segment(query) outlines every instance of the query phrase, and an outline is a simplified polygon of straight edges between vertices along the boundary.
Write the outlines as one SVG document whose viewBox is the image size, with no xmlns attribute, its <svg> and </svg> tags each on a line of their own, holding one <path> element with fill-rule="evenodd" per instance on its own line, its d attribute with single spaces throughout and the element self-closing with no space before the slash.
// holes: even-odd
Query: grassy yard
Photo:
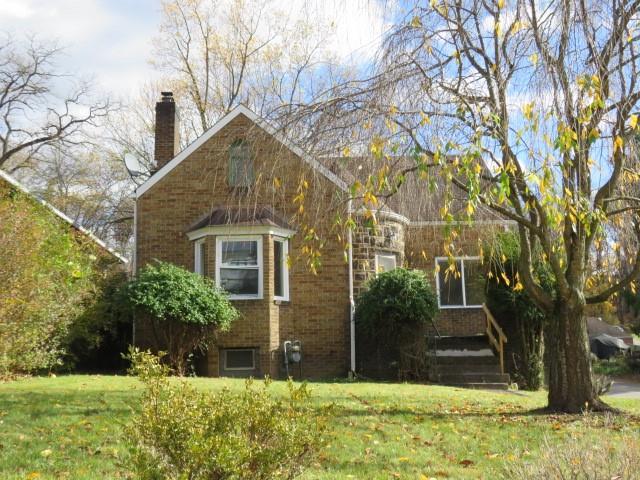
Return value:
<svg viewBox="0 0 640 480">
<path fill-rule="evenodd" d="M 303 479 L 446 478 L 497 478 L 503 464 L 521 457 L 534 459 L 545 436 L 553 443 L 572 438 L 607 435 L 614 439 L 624 435 L 640 435 L 640 400 L 610 400 L 611 403 L 631 413 L 609 422 L 600 417 L 538 415 L 529 411 L 545 405 L 543 392 L 532 394 L 493 393 L 432 386 L 362 383 L 319 383 L 313 385 L 314 399 L 319 404 L 333 403 L 332 433 L 319 461 L 303 475 Z M 36 378 L 0 384 L 0 479 L 68 478 L 72 479 L 127 478 L 126 449 L 120 427 L 127 422 L 141 389 L 136 379 L 110 376 L 66 376 L 55 378 Z M 194 383 L 201 389 L 242 388 L 242 380 L 194 379 Z M 283 383 L 275 382 L 274 391 L 283 392 Z"/>
</svg>

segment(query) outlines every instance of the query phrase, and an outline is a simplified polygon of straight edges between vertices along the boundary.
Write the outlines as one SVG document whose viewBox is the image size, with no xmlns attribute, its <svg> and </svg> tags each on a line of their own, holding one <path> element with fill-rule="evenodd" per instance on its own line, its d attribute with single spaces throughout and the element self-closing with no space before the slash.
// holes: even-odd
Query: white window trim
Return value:
<svg viewBox="0 0 640 480">
<path fill-rule="evenodd" d="M 277 296 L 275 293 L 275 281 L 274 284 L 274 300 L 283 301 L 289 301 L 290 297 L 289 286 L 289 269 L 288 262 L 289 246 L 289 242 L 287 238 L 279 237 L 273 237 L 274 245 L 277 241 L 282 244 L 282 255 L 283 269 L 282 274 L 283 292 L 284 296 Z M 275 271 L 274 273 L 274 279 L 275 277 Z M 275 250 L 274 253 L 275 256 Z"/>
<path fill-rule="evenodd" d="M 461 273 L 462 287 L 463 305 L 441 305 L 440 292 L 439 266 L 438 268 L 439 261 L 445 260 L 449 260 L 449 257 L 435 257 L 436 273 L 435 275 L 436 279 L 436 289 L 439 309 L 474 309 L 481 308 L 483 305 L 466 305 L 466 291 L 465 270 L 464 266 L 465 260 L 480 260 L 480 256 L 462 256 L 460 257 L 453 257 L 454 262 L 460 261 L 461 265 L 460 269 Z"/>
<path fill-rule="evenodd" d="M 247 295 L 229 294 L 229 300 L 258 300 L 263 299 L 263 276 L 264 272 L 263 257 L 263 245 L 261 236 L 218 236 L 216 239 L 216 253 L 215 280 L 217 285 L 220 285 L 220 272 L 221 268 L 226 268 L 247 269 L 247 266 L 239 267 L 230 267 L 222 265 L 222 242 L 227 241 L 257 241 L 257 259 L 258 281 L 258 293 L 255 295 Z"/>
<path fill-rule="evenodd" d="M 194 231 L 187 233 L 188 239 L 192 241 L 208 236 L 228 236 L 257 235 L 272 235 L 285 238 L 291 238 L 296 232 L 293 230 L 272 226 L 263 226 L 237 225 L 229 224 L 223 225 L 204 227 Z"/>
<path fill-rule="evenodd" d="M 223 369 L 226 371 L 244 371 L 255 370 L 256 366 L 255 365 L 256 350 L 252 348 L 229 348 L 227 349 L 223 349 Z M 227 353 L 232 350 L 235 351 L 252 351 L 252 367 L 227 367 Z"/>
<path fill-rule="evenodd" d="M 393 260 L 393 269 L 397 269 L 397 259 L 395 255 L 391 254 L 375 254 L 374 261 L 375 274 L 377 277 L 380 272 L 379 271 L 379 258 L 389 259 Z"/>
<path fill-rule="evenodd" d="M 198 240 L 194 242 L 194 272 L 203 276 L 205 272 L 205 265 L 201 262 L 203 262 L 201 247 L 205 245 L 205 238 Z"/>
</svg>

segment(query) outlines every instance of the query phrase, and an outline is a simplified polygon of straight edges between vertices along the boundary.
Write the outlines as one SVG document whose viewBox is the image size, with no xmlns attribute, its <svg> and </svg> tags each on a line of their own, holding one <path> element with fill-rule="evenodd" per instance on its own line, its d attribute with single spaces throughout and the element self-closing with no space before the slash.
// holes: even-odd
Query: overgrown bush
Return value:
<svg viewBox="0 0 640 480">
<path fill-rule="evenodd" d="M 136 277 L 122 288 L 122 300 L 131 307 L 141 319 L 150 323 L 156 351 L 166 350 L 169 363 L 180 376 L 185 374 L 188 355 L 196 350 L 205 351 L 214 340 L 216 332 L 229 330 L 232 322 L 238 317 L 238 312 L 228 299 L 227 294 L 215 285 L 211 279 L 170 263 L 157 261 L 142 268 Z"/>
<path fill-rule="evenodd" d="M 613 438 L 609 435 L 602 435 L 596 438 L 582 439 L 573 438 L 559 445 L 546 438 L 542 446 L 539 457 L 534 460 L 521 460 L 508 464 L 505 468 L 504 478 L 512 479 L 543 480 L 601 480 L 605 479 L 640 480 L 640 471 L 638 467 L 640 463 L 640 443 L 636 435 L 626 435 L 621 438 Z"/>
<path fill-rule="evenodd" d="M 94 292 L 90 300 L 86 302 L 83 309 L 70 326 L 67 337 L 62 369 L 66 370 L 124 372 L 128 366 L 122 357 L 132 342 L 132 313 L 122 306 L 119 291 L 127 280 L 127 275 L 123 268 L 110 268 L 102 262 L 98 262 L 97 267 L 103 273 L 95 276 L 92 288 Z"/>
<path fill-rule="evenodd" d="M 437 298 L 423 271 L 398 268 L 381 274 L 367 282 L 365 291 L 358 297 L 356 307 L 356 320 L 358 328 L 358 336 L 366 345 L 361 350 L 373 352 L 376 358 L 367 359 L 366 363 L 376 362 L 390 364 L 401 379 L 419 378 L 425 375 L 426 349 L 425 329 L 438 311 Z"/>
<path fill-rule="evenodd" d="M 517 265 L 520 252 L 518 238 L 512 233 L 498 235 L 491 247 L 484 250 L 488 252 L 487 262 L 490 266 L 490 274 L 487 278 L 487 286 L 486 303 L 508 338 L 508 342 L 505 346 L 507 368 L 515 381 L 522 390 L 538 390 L 543 385 L 543 328 L 545 317 L 543 313 L 519 284 Z M 551 289 L 550 275 L 543 271 L 538 262 L 535 262 L 541 285 Z"/>
<path fill-rule="evenodd" d="M 269 393 L 270 382 L 266 379 L 261 386 L 248 379 L 242 392 L 234 392 L 224 389 L 216 393 L 198 391 L 185 381 L 175 382 L 166 377 L 170 370 L 155 355 L 131 349 L 132 371 L 144 384 L 140 411 L 127 428 L 127 436 L 131 444 L 131 462 L 139 479 L 179 479 L 202 480 L 295 478 L 308 465 L 319 449 L 327 417 L 318 415 L 310 404 L 310 391 L 305 383 L 296 388 L 292 382 L 288 382 L 288 396 L 280 398 Z"/>
<path fill-rule="evenodd" d="M 97 247 L 92 241 L 73 229 L 50 211 L 23 193 L 0 180 L 0 377 L 49 369 L 61 364 L 73 324 L 100 292 L 95 285 L 110 263 L 113 267 L 115 259 Z"/>
</svg>

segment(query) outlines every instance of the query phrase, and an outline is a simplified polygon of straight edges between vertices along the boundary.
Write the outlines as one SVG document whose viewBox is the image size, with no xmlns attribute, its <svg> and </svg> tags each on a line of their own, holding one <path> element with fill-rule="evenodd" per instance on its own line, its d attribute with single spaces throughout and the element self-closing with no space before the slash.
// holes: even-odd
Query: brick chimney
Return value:
<svg viewBox="0 0 640 480">
<path fill-rule="evenodd" d="M 154 154 L 156 172 L 166 164 L 178 153 L 179 147 L 179 126 L 177 120 L 175 103 L 172 92 L 161 92 L 161 100 L 156 103 L 155 144 Z"/>
</svg>

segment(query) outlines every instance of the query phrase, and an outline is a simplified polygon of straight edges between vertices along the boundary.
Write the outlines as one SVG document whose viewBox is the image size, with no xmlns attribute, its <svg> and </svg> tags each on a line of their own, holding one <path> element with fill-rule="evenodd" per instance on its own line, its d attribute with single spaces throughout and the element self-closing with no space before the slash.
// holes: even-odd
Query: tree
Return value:
<svg viewBox="0 0 640 480">
<path fill-rule="evenodd" d="M 314 92 L 325 88 L 343 73 L 335 65 L 335 56 L 328 46 L 333 27 L 304 7 L 288 5 L 286 12 L 271 0 L 231 0 L 223 2 L 208 0 L 164 0 L 162 10 L 162 22 L 153 62 L 166 76 L 165 82 L 173 89 L 180 109 L 183 128 L 183 141 L 188 142 L 203 133 L 218 119 L 242 102 L 264 117 L 272 119 L 286 113 L 286 106 L 313 96 Z"/>
<path fill-rule="evenodd" d="M 24 43 L 14 42 L 7 33 L 0 42 L 0 167 L 12 172 L 33 164 L 46 150 L 53 146 L 62 147 L 89 143 L 87 134 L 90 128 L 97 126 L 97 122 L 109 113 L 111 106 L 108 100 L 95 102 L 91 100 L 91 88 L 87 82 L 77 82 L 56 69 L 55 62 L 62 51 L 54 42 L 41 42 L 34 38 Z"/>
<path fill-rule="evenodd" d="M 417 2 L 387 38 L 375 76 L 359 85 L 332 92 L 322 115 L 360 115 L 361 121 L 376 119 L 370 145 L 379 166 L 358 194 L 391 195 L 412 174 L 431 182 L 437 174 L 445 188 L 442 218 L 451 224 L 472 219 L 479 209 L 489 209 L 504 218 L 516 222 L 521 249 L 518 261 L 519 283 L 548 318 L 547 345 L 552 359 L 549 378 L 549 409 L 568 412 L 608 408 L 597 396 L 592 381 L 584 311 L 586 305 L 600 303 L 633 283 L 640 272 L 639 248 L 614 262 L 615 239 L 622 225 L 631 226 L 636 236 L 640 235 L 637 217 L 640 201 L 633 189 L 640 178 L 634 159 L 637 153 L 639 38 L 637 32 L 640 2 L 606 2 L 580 1 L 540 2 L 525 0 L 486 2 L 478 0 L 435 1 Z M 555 281 L 553 292 L 546 292 L 533 274 L 532 253 L 539 247 Z M 399 149 L 412 154 L 413 164 L 395 169 L 391 160 Z M 465 208 L 458 211 L 451 208 L 456 192 L 465 193 Z M 593 261 L 595 251 L 602 250 L 610 261 L 597 267 Z M 609 278 L 608 286 L 598 289 L 593 278 Z"/>
<path fill-rule="evenodd" d="M 149 322 L 156 345 L 156 351 L 166 349 L 169 362 L 179 375 L 185 375 L 188 357 L 195 350 L 205 350 L 214 341 L 216 332 L 228 330 L 239 314 L 230 302 L 225 292 L 216 287 L 211 279 L 172 264 L 158 261 L 141 269 L 136 277 L 122 288 L 122 301 L 141 316 L 142 320 Z"/>
</svg>

